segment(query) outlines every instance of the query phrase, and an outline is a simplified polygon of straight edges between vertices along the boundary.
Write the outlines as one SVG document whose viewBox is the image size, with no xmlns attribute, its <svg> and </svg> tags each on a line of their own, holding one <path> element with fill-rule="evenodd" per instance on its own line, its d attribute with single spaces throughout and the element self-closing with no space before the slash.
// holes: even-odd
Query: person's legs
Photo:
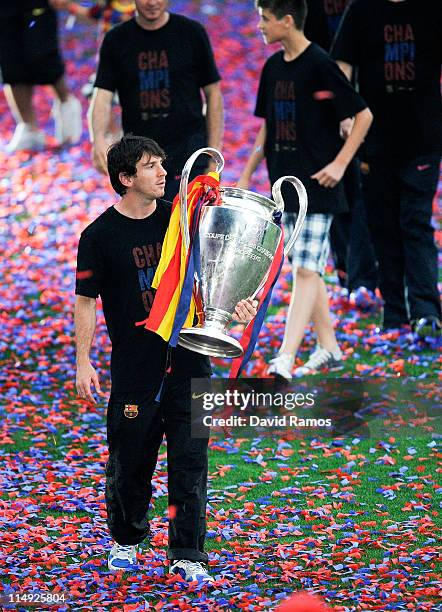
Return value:
<svg viewBox="0 0 442 612">
<path fill-rule="evenodd" d="M 363 286 L 374 293 L 378 283 L 376 258 L 367 223 L 366 213 L 363 198 L 360 173 L 358 160 L 354 160 L 352 164 L 347 170 L 344 179 L 344 186 L 347 199 L 350 209 L 350 218 L 347 271 L 348 292 Z"/>
<path fill-rule="evenodd" d="M 404 279 L 405 269 L 403 246 L 399 217 L 399 206 L 400 198 L 397 174 L 399 169 L 390 161 L 380 159 L 370 163 L 365 174 L 363 174 L 364 197 L 367 213 L 367 218 L 378 261 L 379 287 L 384 301 L 383 328 L 395 328 L 408 323 L 409 319 L 405 301 L 405 283 Z"/>
<path fill-rule="evenodd" d="M 27 70 L 30 76 L 30 82 L 36 85 L 53 85 L 63 77 L 65 66 L 59 50 L 58 37 L 57 12 L 47 6 L 39 10 L 37 15 L 34 10 L 24 13 L 23 18 L 23 28 L 22 41 L 23 53 Z"/>
<path fill-rule="evenodd" d="M 69 95 L 69 89 L 66 83 L 64 76 L 61 76 L 53 85 L 54 90 L 57 96 L 61 103 L 65 103 L 68 99 Z"/>
<path fill-rule="evenodd" d="M 152 394 L 134 394 L 111 395 L 107 416 L 107 435 L 109 450 L 109 457 L 106 469 L 106 499 L 108 526 L 113 539 L 120 545 L 135 545 L 141 543 L 149 533 L 149 525 L 147 513 L 152 493 L 151 479 L 156 465 L 158 452 L 163 436 L 164 427 L 160 404 L 154 401 Z"/>
<path fill-rule="evenodd" d="M 322 347 L 320 367 L 327 365 L 327 360 L 340 359 L 340 353 L 337 344 L 328 307 L 328 298 L 325 285 L 320 276 L 324 271 L 329 251 L 329 232 L 332 219 L 332 215 L 319 214 L 312 214 L 307 216 L 298 239 L 295 243 L 292 259 L 293 271 L 293 286 L 283 341 L 279 354 L 270 362 L 268 373 L 290 380 L 294 358 L 302 342 L 308 323 L 313 320 L 316 333 L 319 324 L 319 333 L 328 348 Z M 291 234 L 289 225 L 287 233 Z"/>
<path fill-rule="evenodd" d="M 298 350 L 302 342 L 306 328 L 312 318 L 312 314 L 315 307 L 317 298 L 319 281 L 319 275 L 317 272 L 303 268 L 298 268 L 294 279 L 291 297 L 284 334 L 283 342 L 279 353 L 294 356 Z"/>
<path fill-rule="evenodd" d="M 17 84 L 11 85 L 5 84 L 4 89 L 5 96 L 9 107 L 17 123 L 12 139 L 8 142 L 7 149 L 9 153 L 11 153 L 22 150 L 39 150 L 45 147 L 45 134 L 37 127 L 37 121 L 32 101 L 33 89 L 32 85 L 22 84 Z"/>
<path fill-rule="evenodd" d="M 22 84 L 6 85 L 4 87 L 5 98 L 17 124 L 20 123 L 25 123 L 36 129 L 37 127 L 37 122 L 34 108 L 32 102 L 33 87 L 23 83 Z"/>
<path fill-rule="evenodd" d="M 56 95 L 52 111 L 55 125 L 55 137 L 61 143 L 75 143 L 79 141 L 82 131 L 82 117 L 80 101 L 70 93 L 64 77 L 65 66 L 59 48 L 57 20 L 57 13 L 48 6 L 36 16 L 31 12 L 25 16 L 25 28 L 23 36 L 23 50 L 26 63 L 33 84 L 46 85 L 51 85 Z"/>
<path fill-rule="evenodd" d="M 285 332 L 285 338 L 286 344 L 281 347 L 281 354 L 294 357 L 302 341 L 307 324 L 312 320 L 314 330 L 318 339 L 318 345 L 304 365 L 296 368 L 295 373 L 297 377 L 304 376 L 325 368 L 330 369 L 341 367 L 342 354 L 338 345 L 330 314 L 328 297 L 325 283 L 319 273 L 308 270 L 302 270 L 301 276 L 298 269 L 296 288 L 294 292 L 293 308 L 290 313 Z M 293 330 L 293 336 L 297 343 L 290 342 L 290 334 Z M 301 277 L 303 279 L 300 289 L 298 282 Z"/>
<path fill-rule="evenodd" d="M 318 284 L 317 295 L 312 315 L 312 320 L 319 344 L 328 351 L 332 353 L 339 351 L 339 347 L 337 341 L 330 313 L 328 296 L 325 283 L 322 277 L 318 277 Z"/>
<path fill-rule="evenodd" d="M 170 378 L 166 380 L 164 394 L 161 404 L 163 409 L 167 442 L 169 502 L 171 513 L 169 525 L 169 544 L 167 556 L 170 561 L 183 560 L 207 563 L 208 557 L 204 550 L 206 527 L 206 509 L 208 458 L 207 454 L 208 438 L 191 438 L 191 379 L 178 379 Z"/>
<path fill-rule="evenodd" d="M 6 100 L 16 123 L 27 123 L 31 125 L 36 125 L 35 113 L 32 104 L 32 87 L 30 83 L 23 50 L 23 43 L 24 19 L 19 8 L 16 14 L 9 17 L 0 17 L 0 65 Z"/>
<path fill-rule="evenodd" d="M 434 229 L 431 223 L 432 215 L 432 204 L 436 192 L 440 166 L 440 159 L 437 155 L 419 157 L 404 165 L 400 173 L 401 198 L 400 221 L 404 245 L 405 263 L 405 276 L 407 288 L 407 294 L 411 318 L 416 320 L 426 317 L 432 317 L 441 318 L 441 311 L 440 298 L 437 284 L 438 278 L 438 256 L 434 238 Z"/>
<path fill-rule="evenodd" d="M 305 220 L 297 240 L 294 245 L 291 257 L 293 269 L 293 286 L 284 337 L 280 352 L 294 356 L 302 342 L 306 327 L 311 320 L 313 312 L 317 303 L 320 275 L 323 273 L 330 250 L 329 234 L 332 221 L 332 215 L 318 214 L 308 214 Z M 284 225 L 287 240 L 291 232 L 296 216 L 288 215 L 288 226 Z"/>
<path fill-rule="evenodd" d="M 344 212 L 335 216 L 332 222 L 330 230 L 330 246 L 340 286 L 348 289 L 348 275 L 350 228 L 351 219 L 350 212 Z M 344 177 L 344 182 L 346 174 Z"/>
<path fill-rule="evenodd" d="M 33 87 L 31 75 L 28 69 L 24 51 L 23 38 L 26 26 L 22 9 L 17 8 L 15 14 L 8 17 L 0 18 L 0 63 L 6 100 L 17 125 L 13 136 L 7 147 L 8 152 L 14 152 L 20 150 L 41 148 L 44 144 L 44 134 L 38 130 L 35 112 L 32 102 Z"/>
</svg>

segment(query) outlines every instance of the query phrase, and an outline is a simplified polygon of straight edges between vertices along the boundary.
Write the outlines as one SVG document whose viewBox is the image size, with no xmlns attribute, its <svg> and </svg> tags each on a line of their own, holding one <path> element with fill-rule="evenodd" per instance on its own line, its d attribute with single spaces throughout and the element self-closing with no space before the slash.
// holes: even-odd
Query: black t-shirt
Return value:
<svg viewBox="0 0 442 612">
<path fill-rule="evenodd" d="M 84 230 L 81 236 L 78 249 L 76 294 L 93 298 L 101 295 L 105 319 L 112 345 L 111 368 L 112 392 L 127 392 L 157 389 L 165 373 L 167 345 L 160 336 L 147 330 L 142 326 L 136 327 L 135 323 L 147 319 L 156 292 L 150 287 L 160 258 L 162 245 L 169 221 L 171 208 L 169 203 L 158 200 L 156 210 L 146 219 L 132 219 L 118 212 L 113 206 L 109 208 Z M 211 371 L 209 359 L 198 353 L 178 347 L 172 351 L 171 377 L 196 377 L 210 375 Z"/>
<path fill-rule="evenodd" d="M 295 175 L 304 183 L 309 198 L 308 213 L 338 213 L 348 210 L 341 183 L 331 190 L 323 187 L 310 177 L 333 160 L 344 144 L 339 134 L 340 121 L 366 108 L 365 102 L 355 91 L 340 69 L 318 45 L 313 43 L 293 61 L 285 61 L 281 50 L 268 59 L 262 71 L 255 114 L 266 119 L 267 136 L 265 151 L 270 180 L 273 184 L 282 175 Z M 286 211 L 296 211 L 298 207 L 294 189 L 289 185 L 283 192 Z"/>
<path fill-rule="evenodd" d="M 307 0 L 308 11 L 304 31 L 305 36 L 310 40 L 318 44 L 326 51 L 330 49 L 332 42 L 337 31 L 343 14 L 347 6 L 351 0 Z"/>
<path fill-rule="evenodd" d="M 173 169 L 180 173 L 187 158 L 196 150 L 206 145 L 206 128 L 202 110 L 201 88 L 220 80 L 207 34 L 199 22 L 171 13 L 168 22 L 161 28 L 153 31 L 144 29 L 133 19 L 116 26 L 105 35 L 100 52 L 100 57 L 95 86 L 110 91 L 117 91 L 122 109 L 122 122 L 124 132 L 150 137 L 159 143 L 166 151 L 168 158 L 167 168 L 169 172 Z"/>
<path fill-rule="evenodd" d="M 423 154 L 440 152 L 442 140 L 442 113 L 440 89 L 440 68 L 442 57 L 442 2 L 435 0 L 394 2 L 387 0 L 355 0 L 349 7 L 343 19 L 332 49 L 333 57 L 358 68 L 359 89 L 373 113 L 374 119 L 361 154 L 369 159 L 374 156 L 410 158 Z"/>
</svg>

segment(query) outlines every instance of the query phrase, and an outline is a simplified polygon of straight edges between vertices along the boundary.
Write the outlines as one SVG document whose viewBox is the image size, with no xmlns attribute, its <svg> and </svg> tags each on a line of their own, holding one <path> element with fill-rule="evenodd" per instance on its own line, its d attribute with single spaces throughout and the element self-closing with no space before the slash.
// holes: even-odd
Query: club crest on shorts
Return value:
<svg viewBox="0 0 442 612">
<path fill-rule="evenodd" d="M 136 405 L 129 404 L 125 404 L 124 409 L 124 413 L 125 417 L 132 419 L 137 417 L 138 415 L 138 406 Z"/>
</svg>

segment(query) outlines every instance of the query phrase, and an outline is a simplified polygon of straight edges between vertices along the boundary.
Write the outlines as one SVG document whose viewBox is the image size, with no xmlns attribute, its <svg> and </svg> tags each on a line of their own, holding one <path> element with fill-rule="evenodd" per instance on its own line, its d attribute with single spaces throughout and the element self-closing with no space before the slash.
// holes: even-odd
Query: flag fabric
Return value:
<svg viewBox="0 0 442 612">
<path fill-rule="evenodd" d="M 271 298 L 272 292 L 281 271 L 284 259 L 284 234 L 282 224 L 281 227 L 281 234 L 276 253 L 273 259 L 268 276 L 261 293 L 260 300 L 257 313 L 253 320 L 247 326 L 240 340 L 240 343 L 244 351 L 243 355 L 233 360 L 229 374 L 229 378 L 238 378 L 252 356 Z M 275 222 L 280 222 L 276 218 Z"/>
<path fill-rule="evenodd" d="M 195 270 L 199 272 L 199 239 L 198 229 L 200 213 L 203 205 L 209 202 L 213 205 L 220 202 L 218 189 L 219 185 L 219 175 L 214 172 L 196 177 L 189 185 L 187 192 L 187 211 L 190 235 L 189 249 L 185 250 L 180 224 L 180 213 L 179 194 L 174 198 L 169 225 L 163 242 L 161 256 L 152 284 L 156 292 L 150 313 L 146 320 L 135 323 L 159 335 L 172 346 L 176 346 L 180 329 L 184 327 L 193 327 L 196 316 L 201 325 L 202 317 L 202 304 L 201 299 L 196 290 L 194 280 Z"/>
</svg>

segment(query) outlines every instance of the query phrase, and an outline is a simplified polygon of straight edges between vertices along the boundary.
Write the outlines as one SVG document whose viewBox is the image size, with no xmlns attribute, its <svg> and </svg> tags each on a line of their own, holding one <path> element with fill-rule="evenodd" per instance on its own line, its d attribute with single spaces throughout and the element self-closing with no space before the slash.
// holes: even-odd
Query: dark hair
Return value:
<svg viewBox="0 0 442 612">
<path fill-rule="evenodd" d="M 109 148 L 107 152 L 107 164 L 110 181 L 115 192 L 122 196 L 126 193 L 127 189 L 121 182 L 119 177 L 120 173 L 124 173 L 130 176 L 136 176 L 136 165 L 146 152 L 149 156 L 155 156 L 164 160 L 166 156 L 162 148 L 153 140 L 146 137 L 127 134 Z"/>
<path fill-rule="evenodd" d="M 291 15 L 294 21 L 296 29 L 303 31 L 307 13 L 307 7 L 306 0 L 255 0 L 256 8 L 267 9 L 278 19 L 282 19 L 286 15 Z"/>
</svg>

